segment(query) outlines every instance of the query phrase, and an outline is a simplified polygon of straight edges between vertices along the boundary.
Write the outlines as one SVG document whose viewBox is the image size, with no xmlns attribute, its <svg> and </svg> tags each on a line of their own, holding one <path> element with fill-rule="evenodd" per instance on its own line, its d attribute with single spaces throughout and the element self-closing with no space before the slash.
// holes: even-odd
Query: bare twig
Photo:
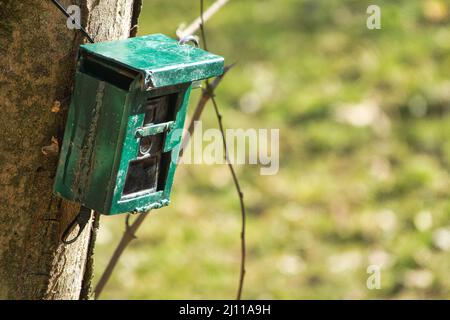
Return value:
<svg viewBox="0 0 450 320">
<path fill-rule="evenodd" d="M 222 137 L 224 150 L 225 155 L 224 156 L 228 166 L 232 175 L 233 181 L 240 200 L 241 216 L 241 220 L 242 224 L 241 229 L 241 260 L 240 271 L 239 284 L 237 294 L 237 300 L 241 299 L 245 274 L 246 246 L 246 233 L 246 213 L 244 201 L 244 195 L 242 191 L 235 171 L 233 166 L 230 161 L 228 154 L 227 146 L 223 126 L 222 120 L 222 116 L 219 111 L 217 103 L 214 97 L 212 97 L 211 100 L 214 106 L 214 108 L 218 121 Z"/>
<path fill-rule="evenodd" d="M 236 299 L 241 300 L 242 293 L 245 275 L 246 245 L 246 214 L 244 200 L 244 195 L 241 189 L 236 173 L 232 164 L 229 158 L 227 145 L 222 121 L 222 116 L 219 110 L 217 103 L 213 94 L 212 93 L 210 97 L 213 104 L 216 116 L 218 120 L 220 130 L 223 142 L 224 157 L 232 175 L 233 181 L 237 192 L 239 197 L 241 212 L 241 257 L 240 272 L 239 281 Z M 207 44 L 205 31 L 204 26 L 205 21 L 203 18 L 203 8 L 204 0 L 200 0 L 200 27 L 202 40 L 205 50 L 207 50 Z M 206 91 L 211 93 L 210 85 L 208 80 L 206 80 Z"/>
<path fill-rule="evenodd" d="M 199 26 L 201 33 L 201 35 L 203 42 L 204 49 L 207 50 L 207 43 L 205 31 L 205 23 L 206 21 L 204 17 L 204 1 L 202 0 L 200 0 L 200 22 Z M 209 82 L 208 79 L 205 81 L 208 86 Z"/>
<path fill-rule="evenodd" d="M 181 30 L 181 29 L 177 30 L 176 33 L 179 39 L 183 38 L 189 35 L 193 35 L 194 33 L 200 29 L 200 25 L 208 20 L 226 4 L 230 0 L 217 0 L 205 11 L 203 15 L 202 15 L 196 19 L 187 27 Z"/>
<path fill-rule="evenodd" d="M 142 223 L 149 213 L 143 213 L 138 215 L 135 221 L 129 226 L 129 215 L 127 216 L 126 221 L 126 227 L 121 239 L 114 252 L 107 266 L 95 288 L 94 292 L 95 296 L 95 299 L 98 299 L 104 287 L 108 281 L 119 259 L 124 251 L 132 240 L 136 238 L 135 234 L 138 229 Z"/>
</svg>

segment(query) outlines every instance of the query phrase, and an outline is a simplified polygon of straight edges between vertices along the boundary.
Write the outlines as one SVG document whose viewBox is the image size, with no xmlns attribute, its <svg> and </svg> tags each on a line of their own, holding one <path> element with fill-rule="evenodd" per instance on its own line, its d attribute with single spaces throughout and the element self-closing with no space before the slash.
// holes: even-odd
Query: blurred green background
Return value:
<svg viewBox="0 0 450 320">
<path fill-rule="evenodd" d="M 334 0 L 232 0 L 206 24 L 208 50 L 226 57 L 228 63 L 239 63 L 226 77 L 216 93 L 227 128 L 280 128 L 280 171 L 274 176 L 260 176 L 258 166 L 236 166 L 243 187 L 248 214 L 247 233 L 248 252 L 247 269 L 243 299 L 293 299 L 450 298 L 450 76 L 450 0 L 400 0 L 396 1 Z M 176 175 L 171 206 L 152 212 L 125 253 L 101 298 L 118 299 L 234 299 L 238 282 L 240 254 L 240 205 L 226 165 L 180 165 Z M 139 23 L 139 34 L 162 33 L 175 37 L 175 31 L 180 24 L 189 23 L 199 15 L 199 1 L 183 1 L 145 0 Z M 103 270 L 124 229 L 124 216 L 102 217 L 96 252 L 96 281 Z M 382 30 L 367 30 L 367 8 L 371 4 L 380 5 L 382 12 Z M 369 290 L 366 285 L 368 265 L 379 265 L 381 269 L 381 290 Z M 203 128 L 218 128 L 212 106 L 208 104 L 203 116 Z M 191 111 L 200 94 L 197 89 L 191 99 Z M 214 1 L 204 1 L 207 7 Z"/>
</svg>

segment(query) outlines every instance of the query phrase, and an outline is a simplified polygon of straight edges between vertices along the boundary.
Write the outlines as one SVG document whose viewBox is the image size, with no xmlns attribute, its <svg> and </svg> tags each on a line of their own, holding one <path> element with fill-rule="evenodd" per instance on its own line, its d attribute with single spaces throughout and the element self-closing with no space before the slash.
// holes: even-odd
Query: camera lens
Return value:
<svg viewBox="0 0 450 320">
<path fill-rule="evenodd" d="M 152 139 L 148 137 L 143 137 L 140 142 L 139 151 L 141 155 L 145 155 L 149 153 L 152 147 L 152 145 L 153 139 Z"/>
</svg>

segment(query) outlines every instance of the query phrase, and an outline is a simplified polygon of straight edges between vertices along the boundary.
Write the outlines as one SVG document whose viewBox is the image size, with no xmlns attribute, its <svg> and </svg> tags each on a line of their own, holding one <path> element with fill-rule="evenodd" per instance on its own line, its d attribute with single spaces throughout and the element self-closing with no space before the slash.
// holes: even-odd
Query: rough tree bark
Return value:
<svg viewBox="0 0 450 320">
<path fill-rule="evenodd" d="M 0 299 L 82 299 L 88 297 L 92 266 L 91 259 L 95 230 L 92 226 L 92 219 L 74 244 L 64 245 L 60 239 L 63 231 L 78 212 L 79 206 L 52 196 L 51 192 L 57 161 L 56 142 L 61 143 L 74 74 L 76 51 L 82 40 L 80 33 L 66 28 L 66 19 L 49 0 L 0 0 L 0 204 Z M 66 7 L 71 4 L 78 4 L 82 10 L 82 23 L 96 41 L 125 38 L 129 36 L 131 24 L 135 24 L 141 1 L 137 0 L 69 0 L 60 2 Z"/>
</svg>

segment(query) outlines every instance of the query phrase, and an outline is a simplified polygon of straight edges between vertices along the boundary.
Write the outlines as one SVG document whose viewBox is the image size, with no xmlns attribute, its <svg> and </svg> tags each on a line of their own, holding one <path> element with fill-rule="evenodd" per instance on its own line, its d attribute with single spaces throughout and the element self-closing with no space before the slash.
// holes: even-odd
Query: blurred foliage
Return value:
<svg viewBox="0 0 450 320">
<path fill-rule="evenodd" d="M 295 299 L 446 298 L 450 298 L 450 178 L 448 169 L 450 164 L 450 1 L 420 0 L 376 1 L 382 11 L 382 30 L 366 29 L 367 7 L 374 1 L 356 0 L 291 0 L 269 1 L 231 0 L 207 25 L 208 49 L 238 64 L 227 76 L 217 92 L 217 98 L 223 110 L 225 126 L 231 128 L 280 128 L 280 172 L 272 176 L 260 176 L 258 166 L 238 166 L 237 171 L 243 186 L 248 213 L 248 259 L 244 295 L 245 299 Z M 180 165 L 176 176 L 171 206 L 153 212 L 122 259 L 104 293 L 102 298 L 151 299 L 160 298 L 215 299 L 234 298 L 238 282 L 240 253 L 239 249 L 240 217 L 239 202 L 227 167 L 223 165 Z M 199 15 L 199 1 L 182 1 L 146 0 L 140 19 L 140 34 L 164 33 L 175 37 L 175 30 L 182 23 L 189 23 Z M 124 229 L 124 216 L 103 217 L 96 252 L 96 274 L 98 279 Z M 381 265 L 381 290 L 370 290 L 366 288 L 367 267 L 372 264 Z M 203 128 L 218 126 L 210 104 L 205 111 Z M 192 98 L 192 107 L 200 94 L 196 91 Z"/>
</svg>

